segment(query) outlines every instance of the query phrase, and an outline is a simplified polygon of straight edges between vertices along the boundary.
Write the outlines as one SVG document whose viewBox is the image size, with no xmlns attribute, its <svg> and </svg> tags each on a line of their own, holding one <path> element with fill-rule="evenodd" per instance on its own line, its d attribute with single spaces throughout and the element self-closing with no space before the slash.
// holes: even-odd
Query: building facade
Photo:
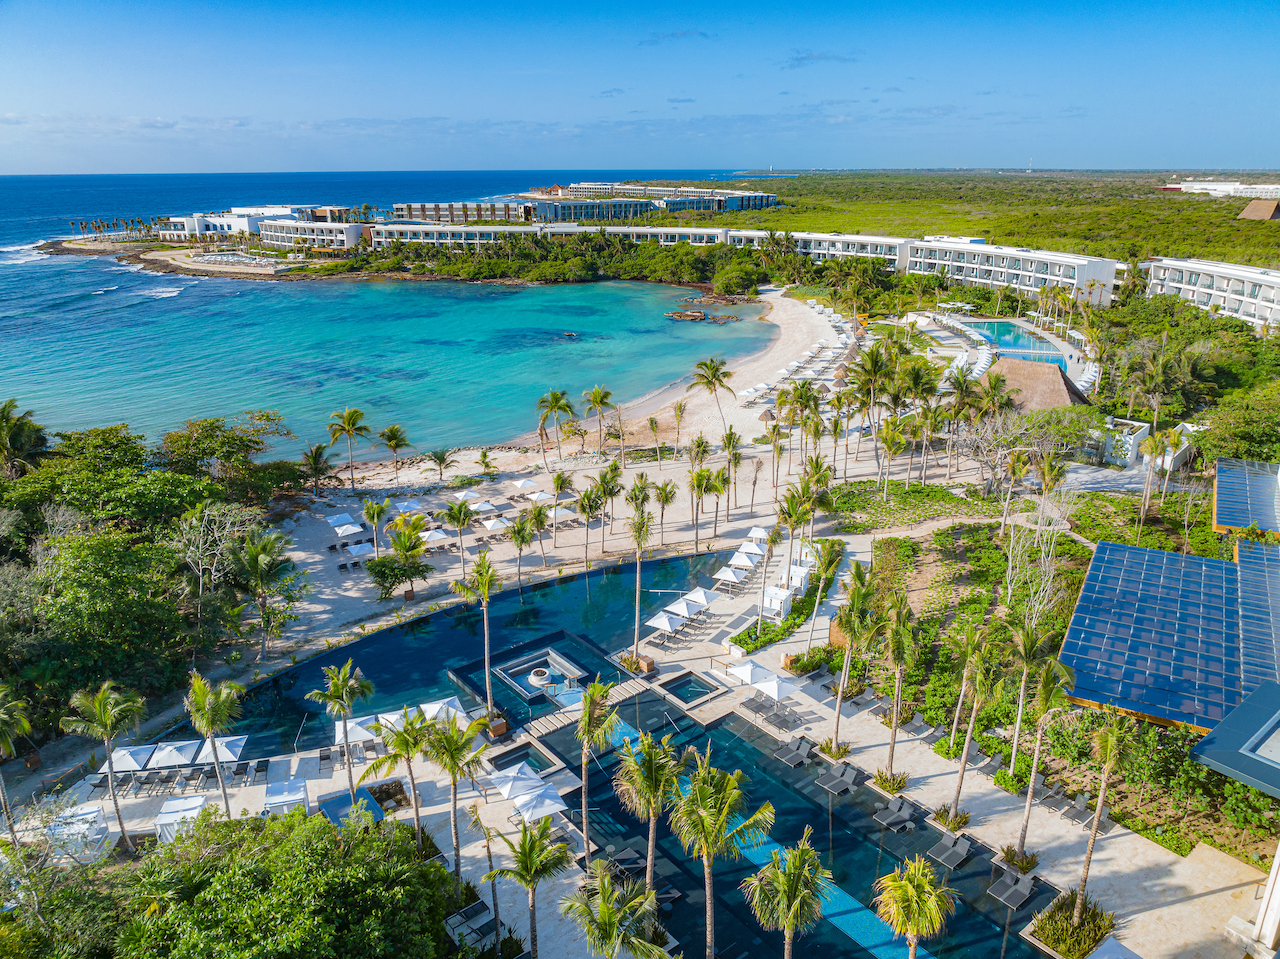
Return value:
<svg viewBox="0 0 1280 959">
<path fill-rule="evenodd" d="M 1157 257 L 1142 266 L 1148 272 L 1147 295 L 1173 295 L 1192 302 L 1204 310 L 1221 313 L 1248 321 L 1260 330 L 1270 325 L 1280 325 L 1280 305 L 1276 302 L 1280 291 L 1280 271 L 1205 260 Z"/>
<path fill-rule="evenodd" d="M 157 224 L 157 233 L 161 239 L 170 242 L 184 242 L 197 239 L 205 240 L 259 232 L 259 226 L 264 220 L 296 217 L 300 208 L 285 206 L 266 207 L 233 207 L 224 212 L 165 217 Z"/>
<path fill-rule="evenodd" d="M 505 200 L 501 202 L 410 202 L 393 204 L 396 219 L 438 223 L 460 223 L 494 221 L 524 222 L 533 219 L 532 205 L 524 202 Z"/>
<path fill-rule="evenodd" d="M 355 249 L 365 232 L 372 229 L 369 225 L 341 223 L 309 222 L 295 220 L 273 219 L 259 222 L 260 243 L 264 246 L 276 249 L 289 250 L 305 248 L 344 250 Z"/>
<path fill-rule="evenodd" d="M 1203 193 L 1215 197 L 1243 197 L 1273 199 L 1280 199 L 1280 184 L 1247 184 L 1236 181 L 1187 181 L 1170 185 L 1162 188 L 1167 191 L 1177 191 L 1185 193 Z"/>
<path fill-rule="evenodd" d="M 1006 286 L 1038 295 L 1041 290 L 1052 287 L 1066 287 L 1073 297 L 1102 306 L 1109 306 L 1116 283 L 1117 261 L 1106 258 L 989 244 L 981 237 L 929 236 L 909 243 L 906 272 L 943 275 L 951 282 L 993 288 Z"/>
</svg>

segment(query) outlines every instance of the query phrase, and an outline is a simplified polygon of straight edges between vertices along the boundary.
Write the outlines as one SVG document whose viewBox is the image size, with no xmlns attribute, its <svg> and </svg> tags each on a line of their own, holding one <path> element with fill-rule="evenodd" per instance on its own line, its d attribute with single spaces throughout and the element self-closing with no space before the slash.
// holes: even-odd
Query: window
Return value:
<svg viewBox="0 0 1280 959">
<path fill-rule="evenodd" d="M 1254 283 L 1250 285 L 1248 296 L 1251 298 L 1258 298 L 1261 287 L 1260 284 Z"/>
<path fill-rule="evenodd" d="M 1008 264 L 1011 269 L 1015 270 L 1019 270 L 1022 268 L 1020 259 L 1014 258 Z"/>
<path fill-rule="evenodd" d="M 1195 286 L 1199 284 L 1200 274 L 1192 272 L 1187 274 L 1186 284 L 1190 286 Z"/>
</svg>

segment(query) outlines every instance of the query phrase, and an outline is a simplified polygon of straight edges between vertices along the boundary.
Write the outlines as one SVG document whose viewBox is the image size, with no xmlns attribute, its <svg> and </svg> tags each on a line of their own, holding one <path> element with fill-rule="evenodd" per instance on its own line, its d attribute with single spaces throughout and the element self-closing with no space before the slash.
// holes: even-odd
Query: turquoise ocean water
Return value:
<svg viewBox="0 0 1280 959">
<path fill-rule="evenodd" d="M 766 345 L 774 327 L 754 320 L 760 310 L 735 310 L 745 321 L 722 326 L 676 322 L 662 316 L 690 291 L 652 284 L 608 283 L 529 288 L 474 284 L 385 281 L 265 282 L 146 273 L 104 257 L 40 256 L 32 247 L 37 240 L 66 234 L 70 217 L 171 213 L 302 196 L 296 202 L 320 202 L 313 196 L 387 204 L 408 196 L 434 196 L 449 188 L 474 197 L 529 186 L 544 179 L 603 178 L 594 170 L 586 173 L 475 175 L 463 184 L 400 182 L 387 175 L 329 175 L 319 186 L 297 176 L 275 175 L 248 182 L 236 177 L 152 178 L 0 178 L 0 316 L 0 397 L 15 397 L 52 431 L 124 422 L 153 438 L 191 417 L 225 415 L 256 408 L 280 409 L 299 440 L 281 444 L 280 455 L 293 456 L 302 442 L 322 439 L 329 412 L 351 406 L 362 408 L 374 429 L 399 422 L 419 450 L 449 445 L 500 443 L 535 428 L 535 400 L 549 389 L 564 389 L 575 399 L 596 383 L 608 385 L 617 401 L 633 401 L 687 375 L 696 361 L 714 355 L 736 358 Z"/>
</svg>

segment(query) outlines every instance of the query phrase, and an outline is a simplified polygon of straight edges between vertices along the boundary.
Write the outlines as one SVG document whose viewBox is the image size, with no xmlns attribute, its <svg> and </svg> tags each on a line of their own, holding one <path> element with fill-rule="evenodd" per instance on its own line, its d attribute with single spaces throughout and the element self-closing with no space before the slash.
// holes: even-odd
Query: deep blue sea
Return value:
<svg viewBox="0 0 1280 959">
<path fill-rule="evenodd" d="M 45 256 L 33 249 L 41 240 L 72 235 L 70 221 L 179 214 L 269 203 L 363 204 L 387 208 L 396 202 L 483 198 L 559 182 L 640 178 L 725 178 L 725 171 L 499 171 L 485 172 L 246 174 L 0 177 L 0 398 L 14 397 L 51 431 L 126 422 L 152 439 L 192 417 L 229 416 L 246 409 L 279 409 L 299 440 L 281 445 L 279 455 L 294 456 L 303 441 L 321 440 L 330 411 L 359 406 L 375 429 L 398 422 L 417 448 L 502 442 L 533 429 L 535 400 L 550 388 L 567 390 L 573 398 L 597 383 L 608 385 L 617 401 L 633 401 L 685 376 L 699 358 L 750 354 L 767 343 L 773 327 L 752 321 L 721 326 L 672 322 L 664 317 L 688 291 L 653 284 L 617 283 L 525 288 L 460 283 L 247 281 L 147 273 L 107 257 Z"/>
</svg>

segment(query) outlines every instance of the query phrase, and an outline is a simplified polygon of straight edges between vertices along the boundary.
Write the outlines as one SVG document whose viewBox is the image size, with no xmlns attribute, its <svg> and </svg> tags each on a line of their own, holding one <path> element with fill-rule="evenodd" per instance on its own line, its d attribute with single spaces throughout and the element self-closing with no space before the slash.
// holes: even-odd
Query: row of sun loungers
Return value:
<svg viewBox="0 0 1280 959">
<path fill-rule="evenodd" d="M 611 854 L 609 860 L 615 874 L 621 877 L 643 882 L 647 865 L 646 856 L 627 847 Z M 682 893 L 670 882 L 655 875 L 654 891 L 658 907 L 677 901 L 682 897 Z"/>
<path fill-rule="evenodd" d="M 217 783 L 217 771 L 213 765 L 149 770 L 144 772 L 116 774 L 115 789 L 117 795 L 126 794 L 131 790 L 135 796 L 145 790 L 149 793 L 172 790 L 179 787 L 182 792 L 190 785 L 200 788 Z M 270 760 L 263 759 L 252 765 L 248 762 L 241 762 L 229 768 L 229 764 L 223 764 L 223 773 L 228 785 L 249 785 L 257 782 L 260 777 L 265 778 Z M 98 790 L 107 790 L 110 777 L 105 772 L 90 784 L 90 797 Z"/>
<path fill-rule="evenodd" d="M 783 731 L 789 732 L 804 725 L 802 717 L 792 708 L 781 704 L 761 692 L 757 692 L 742 703 L 742 709 L 751 713 L 763 722 Z"/>
</svg>

